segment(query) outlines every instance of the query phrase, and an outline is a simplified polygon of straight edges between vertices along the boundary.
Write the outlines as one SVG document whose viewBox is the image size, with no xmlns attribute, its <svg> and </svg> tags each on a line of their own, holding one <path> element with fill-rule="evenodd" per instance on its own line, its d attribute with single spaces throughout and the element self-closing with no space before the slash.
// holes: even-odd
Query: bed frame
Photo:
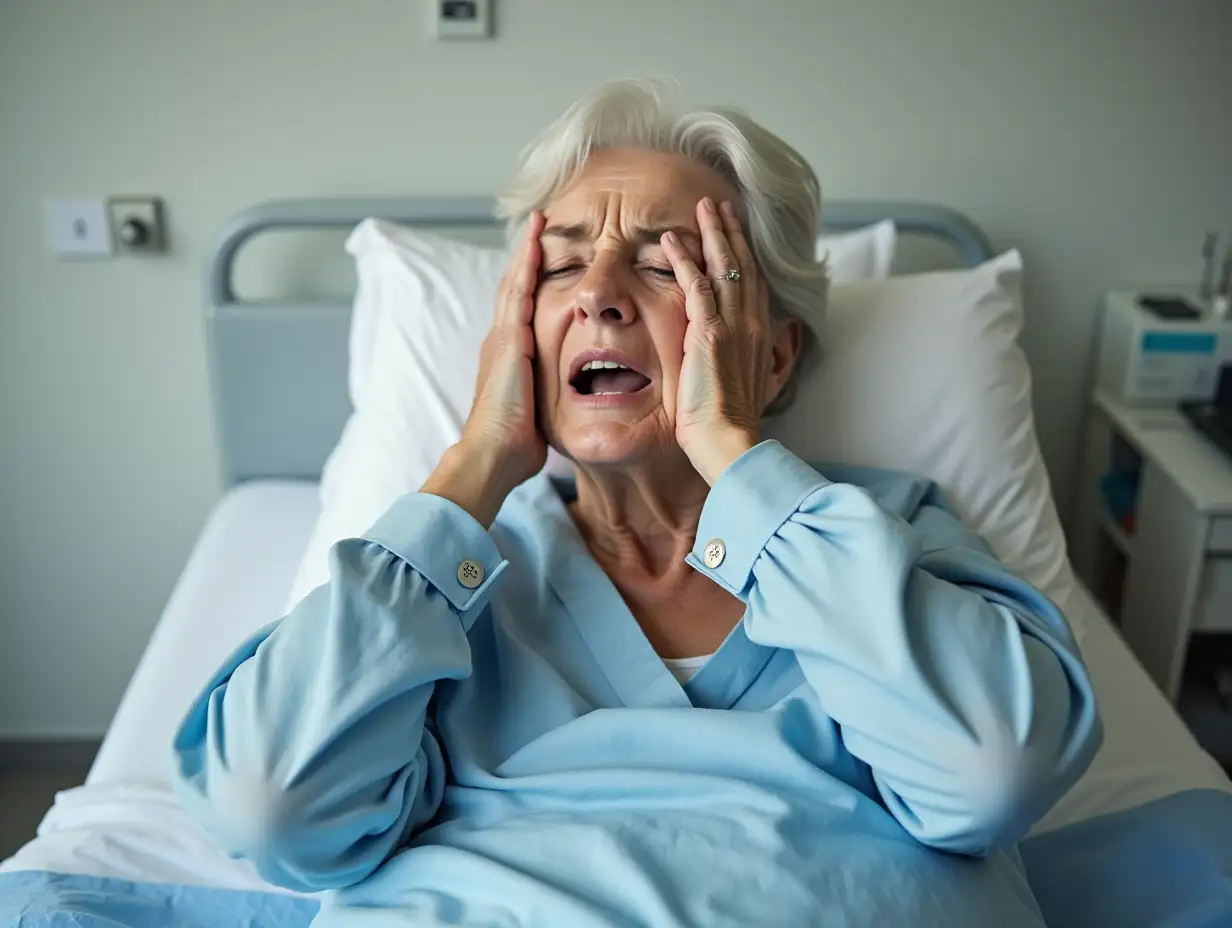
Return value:
<svg viewBox="0 0 1232 928">
<path fill-rule="evenodd" d="M 348 329 L 351 309 L 349 301 L 245 301 L 237 298 L 233 285 L 235 265 L 241 248 L 258 234 L 273 231 L 350 228 L 369 216 L 436 230 L 495 227 L 493 202 L 490 198 L 350 198 L 274 201 L 250 208 L 228 222 L 208 263 L 206 327 L 223 485 L 264 478 L 316 479 L 351 410 L 347 385 Z M 824 211 L 826 232 L 849 231 L 887 218 L 895 220 L 900 233 L 939 239 L 953 248 L 964 266 L 975 266 L 991 256 L 991 246 L 982 231 L 964 215 L 936 205 L 867 201 L 827 202 Z"/>
</svg>

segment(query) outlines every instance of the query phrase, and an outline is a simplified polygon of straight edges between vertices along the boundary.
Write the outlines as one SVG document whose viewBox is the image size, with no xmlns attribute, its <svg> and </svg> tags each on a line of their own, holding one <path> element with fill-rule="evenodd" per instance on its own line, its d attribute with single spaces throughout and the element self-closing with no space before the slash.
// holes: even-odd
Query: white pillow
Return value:
<svg viewBox="0 0 1232 928">
<path fill-rule="evenodd" d="M 372 381 L 373 356 L 382 317 L 389 312 L 403 320 L 393 331 L 415 333 L 423 316 L 437 338 L 446 339 L 444 347 L 457 350 L 452 337 L 489 325 L 497 286 L 508 262 L 508 253 L 502 249 L 481 247 L 430 234 L 378 219 L 368 219 L 356 226 L 344 246 L 356 261 L 357 287 L 352 312 L 348 352 L 349 387 L 353 406 L 359 410 L 367 401 L 366 385 Z M 408 339 L 411 358 L 425 358 L 412 337 Z M 456 397 L 468 404 L 474 387 L 470 382 Z M 436 367 L 436 358 L 428 354 L 429 367 Z"/>
<path fill-rule="evenodd" d="M 937 482 L 964 521 L 987 541 L 1004 563 L 1050 597 L 1076 623 L 1084 613 L 1072 607 L 1075 580 L 1034 426 L 1029 364 L 1017 340 L 1022 326 L 1020 254 L 1012 250 L 974 269 L 930 273 L 832 286 L 823 329 L 821 362 L 801 386 L 795 404 L 784 416 L 767 421 L 763 431 L 807 460 L 845 462 L 923 474 Z M 1074 631 L 1080 642 L 1086 630 L 1076 625 Z"/>
<path fill-rule="evenodd" d="M 421 486 L 446 448 L 456 441 L 473 397 L 479 346 L 489 326 L 496 290 L 508 258 L 506 251 L 461 243 L 378 219 L 369 219 L 357 226 L 345 245 L 356 261 L 358 283 L 351 324 L 349 386 L 354 411 L 323 469 L 321 484 L 322 511 L 292 588 L 290 606 L 327 579 L 327 550 L 336 540 L 365 532 L 396 498 Z M 829 256 L 832 281 L 855 279 L 864 274 L 888 274 L 894 255 L 896 228 L 889 220 L 852 232 L 819 238 L 817 252 Z M 547 467 L 554 472 L 567 471 L 568 463 L 552 451 Z"/>
<path fill-rule="evenodd" d="M 801 388 L 797 403 L 785 416 L 767 423 L 766 437 L 776 437 L 806 459 L 844 461 L 924 474 L 938 481 L 967 523 L 984 537 L 1005 562 L 1055 600 L 1068 615 L 1074 581 L 1034 429 L 1030 400 L 1030 372 L 1017 340 L 1022 322 L 1020 299 L 1021 259 L 1012 251 L 975 269 L 833 285 L 823 332 L 824 360 Z M 357 407 L 321 476 L 322 512 L 291 593 L 290 606 L 327 577 L 327 550 L 334 541 L 362 533 L 402 494 L 418 488 L 459 433 L 472 397 L 478 345 L 484 334 L 504 256 L 371 220 L 357 231 L 348 246 L 360 262 L 366 297 L 386 305 L 372 307 L 367 377 Z"/>
<path fill-rule="evenodd" d="M 815 257 L 827 259 L 830 280 L 835 283 L 873 279 L 884 279 L 890 276 L 897 245 L 897 230 L 893 220 L 885 220 L 851 232 L 819 237 Z"/>
</svg>

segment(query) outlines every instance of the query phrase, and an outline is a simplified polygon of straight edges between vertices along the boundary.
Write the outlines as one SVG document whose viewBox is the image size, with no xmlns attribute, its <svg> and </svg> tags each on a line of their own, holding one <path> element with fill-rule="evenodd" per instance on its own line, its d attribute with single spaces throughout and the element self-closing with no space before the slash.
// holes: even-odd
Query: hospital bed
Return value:
<svg viewBox="0 0 1232 928">
<path fill-rule="evenodd" d="M 84 785 L 58 794 L 33 840 L 0 866 L 0 923 L 30 925 L 229 925 L 239 910 L 250 925 L 306 925 L 315 910 L 316 900 L 278 891 L 261 881 L 247 862 L 227 858 L 174 801 L 167 777 L 170 739 L 192 697 L 238 642 L 280 613 L 318 512 L 317 478 L 349 412 L 346 384 L 349 304 L 345 301 L 255 306 L 238 301 L 231 286 L 238 253 L 259 232 L 350 227 L 370 214 L 421 227 L 473 230 L 491 226 L 491 203 L 485 200 L 317 200 L 270 204 L 244 212 L 226 229 L 209 264 L 207 325 L 223 472 L 228 489 L 209 517 L 120 704 Z M 1073 607 L 1083 611 L 1088 632 L 1083 648 L 1096 687 L 1107 736 L 1089 772 L 1036 827 L 1021 848 L 1027 871 L 1051 925 L 1232 925 L 1232 782 L 1197 744 L 1088 593 L 1082 590 Z M 903 232 L 944 240 L 968 266 L 990 255 L 985 238 L 967 219 L 945 209 L 877 203 L 828 204 L 828 229 L 853 228 L 888 216 Z"/>
</svg>

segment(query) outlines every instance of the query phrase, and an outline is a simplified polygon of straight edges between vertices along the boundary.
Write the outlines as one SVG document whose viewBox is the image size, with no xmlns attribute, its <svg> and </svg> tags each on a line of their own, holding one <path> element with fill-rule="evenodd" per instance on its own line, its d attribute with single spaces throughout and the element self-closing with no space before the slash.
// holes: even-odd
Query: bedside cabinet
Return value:
<svg viewBox="0 0 1232 928">
<path fill-rule="evenodd" d="M 1081 454 L 1078 494 L 1070 542 L 1075 569 L 1105 607 L 1140 662 L 1170 700 L 1178 701 L 1191 639 L 1198 635 L 1227 635 L 1220 644 L 1232 645 L 1232 462 L 1194 430 L 1175 408 L 1129 407 L 1099 389 L 1091 396 Z"/>
</svg>

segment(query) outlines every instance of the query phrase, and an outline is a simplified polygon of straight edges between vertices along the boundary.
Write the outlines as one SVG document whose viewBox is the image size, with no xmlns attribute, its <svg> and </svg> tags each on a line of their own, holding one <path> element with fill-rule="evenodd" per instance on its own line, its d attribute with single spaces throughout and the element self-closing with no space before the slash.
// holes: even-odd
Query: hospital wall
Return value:
<svg viewBox="0 0 1232 928">
<path fill-rule="evenodd" d="M 265 198 L 365 194 L 488 194 L 499 188 L 525 138 L 599 80 L 631 73 L 675 74 L 697 98 L 741 105 L 800 148 L 817 168 L 828 196 L 929 199 L 962 209 L 989 231 L 998 246 L 1022 248 L 1028 265 L 1026 347 L 1034 364 L 1036 409 L 1047 462 L 1062 500 L 1070 489 L 1088 346 L 1099 294 L 1115 280 L 1195 281 L 1201 232 L 1232 221 L 1232 9 L 1227 0 L 592 0 L 497 0 L 497 38 L 483 43 L 435 43 L 427 33 L 423 0 L 0 0 L 0 738 L 90 736 L 102 733 L 204 518 L 220 494 L 201 316 L 201 271 L 215 234 L 228 215 Z M 45 198 L 151 192 L 167 199 L 172 249 L 166 257 L 67 263 L 50 256 L 41 224 Z"/>
</svg>

